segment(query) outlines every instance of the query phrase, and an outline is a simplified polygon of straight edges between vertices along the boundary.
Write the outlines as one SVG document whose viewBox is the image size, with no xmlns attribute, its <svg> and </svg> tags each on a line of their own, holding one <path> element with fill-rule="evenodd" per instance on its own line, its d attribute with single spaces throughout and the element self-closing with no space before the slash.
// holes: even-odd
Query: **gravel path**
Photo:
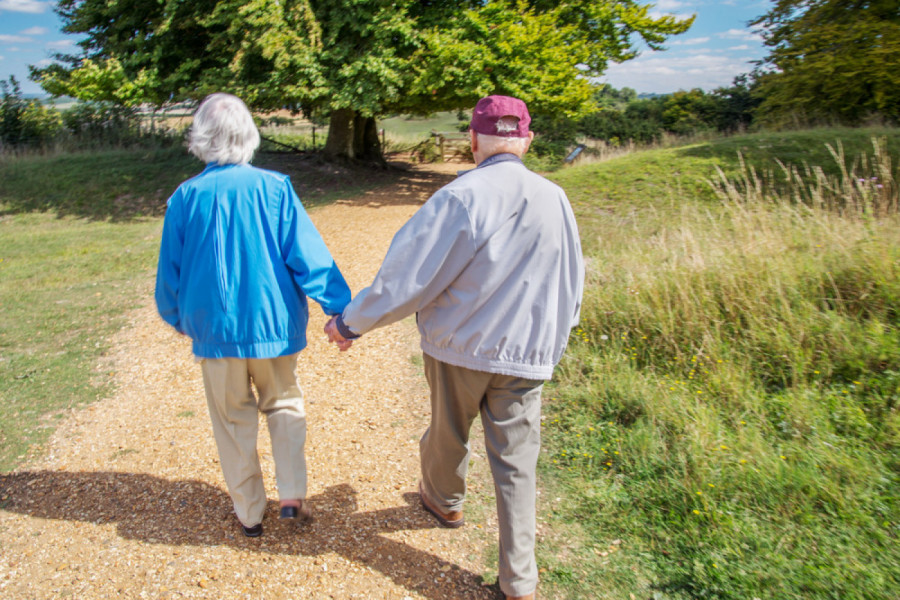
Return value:
<svg viewBox="0 0 900 600">
<path fill-rule="evenodd" d="M 200 370 L 193 360 L 188 341 L 172 332 L 157 316 L 151 300 L 152 273 L 136 293 L 149 302 L 129 315 L 128 325 L 111 340 L 112 349 L 102 369 L 116 380 L 115 396 L 72 413 L 58 429 L 41 458 L 0 479 L 0 598 L 282 598 L 489 599 L 497 593 L 480 582 L 491 561 L 484 554 L 496 538 L 492 489 L 482 448 L 475 442 L 467 526 L 461 530 L 440 529 L 420 507 L 414 490 L 418 479 L 418 439 L 427 425 L 429 410 L 413 318 L 372 333 L 343 355 L 327 344 L 321 331 L 326 317 L 313 304 L 308 347 L 301 355 L 298 374 L 307 402 L 309 425 L 307 452 L 311 501 L 317 520 L 301 528 L 277 521 L 274 469 L 265 421 L 261 421 L 259 449 L 270 500 L 263 537 L 251 540 L 240 535 L 223 482 L 207 414 Z M 371 281 L 395 231 L 459 165 L 441 171 L 416 169 L 389 187 L 313 211 L 311 215 L 355 292 Z"/>
</svg>

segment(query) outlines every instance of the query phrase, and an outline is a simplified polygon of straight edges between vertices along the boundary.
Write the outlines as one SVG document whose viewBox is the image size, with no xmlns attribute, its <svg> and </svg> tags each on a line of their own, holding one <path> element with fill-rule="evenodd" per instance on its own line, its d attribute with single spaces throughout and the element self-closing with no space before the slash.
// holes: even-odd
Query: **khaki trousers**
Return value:
<svg viewBox="0 0 900 600">
<path fill-rule="evenodd" d="M 306 437 L 306 418 L 303 398 L 295 373 L 298 357 L 294 355 L 263 359 L 240 359 L 236 358 L 202 359 L 201 365 L 211 421 L 223 473 L 238 518 L 246 527 L 261 523 L 267 502 L 257 450 L 258 412 L 265 414 L 272 445 L 279 499 L 303 499 L 307 492 L 307 478 L 304 448 Z M 258 400 L 254 395 L 250 382 L 256 386 Z"/>
<path fill-rule="evenodd" d="M 431 391 L 432 420 L 420 442 L 420 455 L 424 492 L 446 512 L 461 510 L 466 492 L 466 477 L 469 458 L 469 432 L 475 417 L 480 413 L 484 431 L 486 449 L 495 485 L 499 528 L 499 580 L 502 591 L 509 596 L 527 595 L 535 591 L 538 579 L 534 554 L 535 534 L 536 466 L 540 448 L 541 381 L 488 373 L 450 365 L 426 355 L 424 359 L 425 372 Z"/>
</svg>

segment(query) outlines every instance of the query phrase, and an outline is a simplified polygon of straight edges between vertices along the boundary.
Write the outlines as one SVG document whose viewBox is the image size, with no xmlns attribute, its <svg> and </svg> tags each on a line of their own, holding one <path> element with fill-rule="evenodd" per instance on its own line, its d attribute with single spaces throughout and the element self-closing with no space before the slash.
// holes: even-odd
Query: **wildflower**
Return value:
<svg viewBox="0 0 900 600">
<path fill-rule="evenodd" d="M 696 509 L 694 509 L 693 512 L 694 514 L 699 515 L 700 513 L 700 511 Z"/>
<path fill-rule="evenodd" d="M 786 460 L 786 456 L 782 455 L 780 455 L 780 457 L 782 460 Z"/>
<path fill-rule="evenodd" d="M 726 445 L 722 445 L 719 447 L 723 450 L 728 450 L 728 447 Z"/>
<path fill-rule="evenodd" d="M 604 334 L 600 336 L 601 341 L 602 340 L 607 340 L 610 338 L 606 335 Z"/>
<path fill-rule="evenodd" d="M 745 459 L 741 459 L 739 462 L 742 464 L 746 464 L 747 462 L 747 460 Z"/>
<path fill-rule="evenodd" d="M 715 485 L 713 484 L 708 484 L 710 488 L 715 488 Z"/>
<path fill-rule="evenodd" d="M 696 493 L 697 495 L 701 495 L 704 493 L 701 491 L 697 491 Z"/>
</svg>

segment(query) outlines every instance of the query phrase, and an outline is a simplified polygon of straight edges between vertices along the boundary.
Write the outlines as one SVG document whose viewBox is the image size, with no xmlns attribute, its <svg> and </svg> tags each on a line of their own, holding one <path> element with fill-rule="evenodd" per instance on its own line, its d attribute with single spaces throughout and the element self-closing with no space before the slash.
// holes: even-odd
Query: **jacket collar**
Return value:
<svg viewBox="0 0 900 600">
<path fill-rule="evenodd" d="M 472 171 L 486 167 L 503 162 L 517 162 L 520 164 L 524 164 L 522 160 L 516 155 L 512 153 L 499 153 L 489 157 L 483 161 L 473 169 L 458 171 L 457 175 L 461 176 Z"/>
</svg>

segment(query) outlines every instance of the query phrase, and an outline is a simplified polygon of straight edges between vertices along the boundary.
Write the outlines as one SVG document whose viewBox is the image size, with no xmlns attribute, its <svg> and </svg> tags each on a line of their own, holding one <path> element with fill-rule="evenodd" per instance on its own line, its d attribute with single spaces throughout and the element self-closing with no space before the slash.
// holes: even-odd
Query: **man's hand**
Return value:
<svg viewBox="0 0 900 600">
<path fill-rule="evenodd" d="M 345 339 L 339 332 L 335 323 L 337 316 L 333 316 L 325 325 L 324 330 L 330 342 L 336 343 L 340 351 L 347 351 L 354 341 Z"/>
</svg>

